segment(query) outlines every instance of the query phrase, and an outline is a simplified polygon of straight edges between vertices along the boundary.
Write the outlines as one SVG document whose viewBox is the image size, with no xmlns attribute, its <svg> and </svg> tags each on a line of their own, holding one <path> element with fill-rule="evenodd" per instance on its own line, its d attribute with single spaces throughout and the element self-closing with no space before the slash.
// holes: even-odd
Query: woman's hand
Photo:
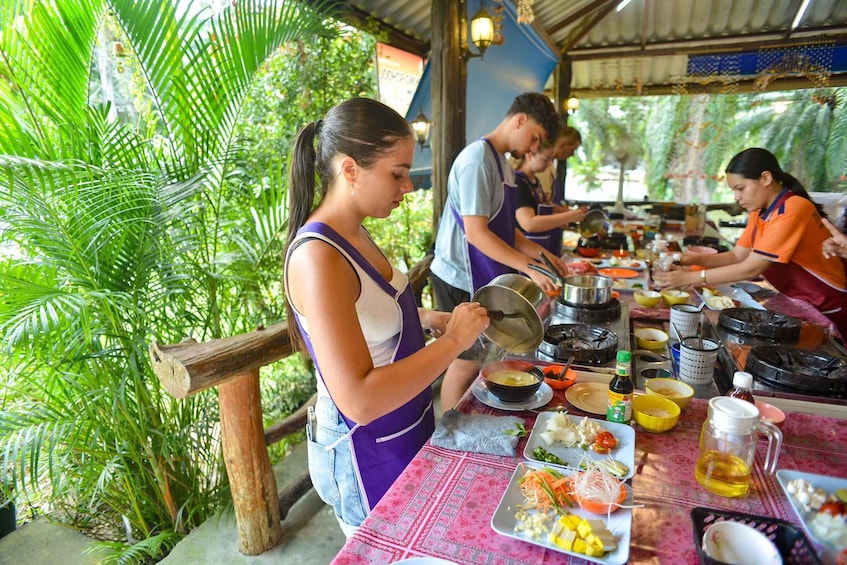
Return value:
<svg viewBox="0 0 847 565">
<path fill-rule="evenodd" d="M 469 348 L 475 343 L 479 336 L 488 326 L 490 322 L 486 309 L 479 302 L 469 302 L 458 305 L 449 316 L 444 333 L 445 336 L 455 339 L 463 351 Z"/>
<path fill-rule="evenodd" d="M 696 283 L 696 280 L 692 280 L 692 272 L 684 269 L 674 269 L 670 271 L 655 271 L 652 273 L 654 285 L 656 289 L 675 288 L 679 288 L 689 286 Z"/>
<path fill-rule="evenodd" d="M 832 235 L 829 239 L 825 240 L 822 245 L 822 251 L 824 256 L 828 259 L 834 256 L 838 256 L 843 258 L 847 258 L 847 236 L 839 231 L 837 227 L 833 225 L 830 221 L 825 218 L 822 219 L 824 224 Z"/>
<path fill-rule="evenodd" d="M 421 320 L 421 324 L 424 330 L 428 330 L 429 334 L 436 338 L 440 337 L 445 333 L 450 316 L 450 312 L 444 312 L 419 308 L 419 316 Z"/>
</svg>

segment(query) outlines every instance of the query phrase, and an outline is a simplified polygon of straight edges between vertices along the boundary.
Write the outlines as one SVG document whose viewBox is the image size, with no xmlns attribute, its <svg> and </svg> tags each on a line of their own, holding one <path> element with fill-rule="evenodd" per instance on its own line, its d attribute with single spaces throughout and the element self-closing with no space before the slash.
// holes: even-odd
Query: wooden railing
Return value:
<svg viewBox="0 0 847 565">
<path fill-rule="evenodd" d="M 308 406 L 315 404 L 315 395 L 289 417 L 265 430 L 263 424 L 258 369 L 287 357 L 293 353 L 287 323 L 281 323 L 248 333 L 202 343 L 189 339 L 173 345 L 150 344 L 149 350 L 154 370 L 164 388 L 175 398 L 184 398 L 215 386 L 219 387 L 219 399 L 223 454 L 231 488 L 240 544 L 239 551 L 247 555 L 258 555 L 274 547 L 283 540 L 280 520 L 284 519 L 292 505 L 312 487 L 307 468 L 302 470 L 283 492 L 278 492 L 268 453 L 267 447 L 304 428 Z M 418 302 L 429 275 L 431 254 L 410 269 L 409 277 Z"/>
</svg>

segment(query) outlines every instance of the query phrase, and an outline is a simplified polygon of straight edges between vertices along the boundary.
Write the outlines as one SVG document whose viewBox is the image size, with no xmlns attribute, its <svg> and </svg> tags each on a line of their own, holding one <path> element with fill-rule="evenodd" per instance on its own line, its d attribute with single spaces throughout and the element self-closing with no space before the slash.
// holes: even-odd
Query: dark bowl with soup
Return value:
<svg viewBox="0 0 847 565">
<path fill-rule="evenodd" d="M 528 362 L 516 360 L 505 360 L 487 365 L 482 369 L 481 373 L 488 390 L 501 401 L 507 403 L 519 403 L 526 402 L 534 396 L 544 381 L 544 375 L 541 369 Z"/>
</svg>

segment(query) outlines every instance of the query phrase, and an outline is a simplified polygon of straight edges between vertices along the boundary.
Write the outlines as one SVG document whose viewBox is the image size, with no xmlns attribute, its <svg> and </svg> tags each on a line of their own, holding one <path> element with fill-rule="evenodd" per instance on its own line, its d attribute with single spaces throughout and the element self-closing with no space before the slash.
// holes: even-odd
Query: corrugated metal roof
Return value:
<svg viewBox="0 0 847 565">
<path fill-rule="evenodd" d="M 812 0 L 800 24 L 792 31 L 791 26 L 802 0 L 633 0 L 618 13 L 615 9 L 620 0 L 535 0 L 533 25 L 542 37 L 572 59 L 573 75 L 571 89 L 584 96 L 607 95 L 614 92 L 646 94 L 684 87 L 691 59 L 703 54 L 754 52 L 777 46 L 795 48 L 799 44 L 813 44 L 822 61 L 834 47 L 847 46 L 847 0 Z M 349 0 L 347 4 L 385 24 L 408 39 L 407 49 L 416 42 L 422 55 L 429 49 L 431 0 Z M 831 78 L 847 82 L 847 69 L 837 69 Z M 484 0 L 485 7 L 491 12 L 497 1 Z M 469 0 L 472 12 L 476 10 L 476 0 Z"/>
</svg>

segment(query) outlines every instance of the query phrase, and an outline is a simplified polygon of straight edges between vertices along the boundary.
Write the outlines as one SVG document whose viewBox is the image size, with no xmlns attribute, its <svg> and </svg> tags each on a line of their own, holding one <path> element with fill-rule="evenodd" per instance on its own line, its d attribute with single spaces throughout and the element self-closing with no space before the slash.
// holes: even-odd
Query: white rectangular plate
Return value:
<svg viewBox="0 0 847 565">
<path fill-rule="evenodd" d="M 545 431 L 548 420 L 554 416 L 554 412 L 545 412 L 539 414 L 524 449 L 524 457 L 531 461 L 560 468 L 559 466 L 539 461 L 531 454 L 536 447 L 541 447 L 564 460 L 570 467 L 576 468 L 582 457 L 586 455 L 592 459 L 599 460 L 610 456 L 630 468 L 628 474 L 623 477 L 624 480 L 631 478 L 634 474 L 635 460 L 635 430 L 627 425 L 595 419 L 598 424 L 613 434 L 618 441 L 618 446 L 608 454 L 599 454 L 589 450 L 584 450 L 578 447 L 566 447 L 562 444 L 555 442 L 549 446 L 541 439 L 540 434 Z M 567 415 L 577 425 L 581 417 Z"/>
<path fill-rule="evenodd" d="M 515 533 L 515 527 L 517 523 L 515 516 L 518 510 L 518 505 L 525 501 L 518 485 L 518 480 L 530 469 L 539 469 L 545 466 L 536 463 L 525 462 L 518 465 L 503 496 L 491 520 L 491 525 L 494 530 L 502 535 L 506 536 L 594 562 L 609 565 L 619 565 L 628 561 L 631 536 L 632 518 L 632 510 L 628 508 L 621 508 L 611 514 L 606 527 L 617 537 L 617 550 L 608 553 L 602 557 L 590 557 L 583 554 L 566 551 L 556 545 L 543 536 L 537 540 L 530 537 L 524 532 Z M 605 516 L 600 516 L 588 513 L 577 507 L 570 510 L 574 514 L 587 518 L 605 520 Z M 633 492 L 629 485 L 624 485 L 627 491 L 627 495 L 624 504 L 632 505 Z M 573 473 L 566 470 L 557 469 L 567 475 Z M 530 515 L 536 511 L 529 511 Z"/>
<path fill-rule="evenodd" d="M 728 285 L 717 285 L 713 287 L 723 296 L 727 296 L 738 302 L 738 307 L 764 310 L 765 308 L 760 304 L 748 293 L 745 290 Z M 716 310 L 707 303 L 705 307 L 711 310 Z"/>
<path fill-rule="evenodd" d="M 795 512 L 800 519 L 808 536 L 829 549 L 834 551 L 842 548 L 837 548 L 831 543 L 821 539 L 816 536 L 807 523 L 815 516 L 816 511 L 804 512 L 804 511 L 787 489 L 787 484 L 792 481 L 798 479 L 803 479 L 809 482 L 813 488 L 820 488 L 833 495 L 837 489 L 847 489 L 847 479 L 827 476 L 791 470 L 783 469 L 777 471 L 777 478 L 785 494 L 792 506 Z"/>
<path fill-rule="evenodd" d="M 618 259 L 612 261 L 609 259 L 582 259 L 593 264 L 595 268 L 599 269 L 604 268 L 623 268 L 635 270 L 642 270 L 646 269 L 646 263 L 644 260 L 632 258 Z"/>
</svg>

